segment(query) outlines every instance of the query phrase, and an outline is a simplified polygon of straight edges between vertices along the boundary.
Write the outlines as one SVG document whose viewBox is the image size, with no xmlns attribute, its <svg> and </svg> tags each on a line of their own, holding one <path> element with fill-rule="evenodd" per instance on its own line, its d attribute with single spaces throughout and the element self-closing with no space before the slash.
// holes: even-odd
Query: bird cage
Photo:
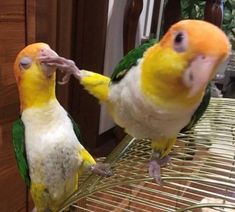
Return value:
<svg viewBox="0 0 235 212">
<path fill-rule="evenodd" d="M 129 212 L 133 211 L 137 212 L 164 211 L 235 211 L 235 100 L 231 99 L 217 98 L 212 98 L 208 109 L 203 117 L 193 129 L 184 133 L 179 133 L 177 141 L 171 154 L 172 158 L 171 163 L 162 168 L 162 185 L 158 184 L 151 179 L 148 174 L 147 169 L 151 153 L 150 140 L 137 140 L 127 135 L 119 145 L 104 161 L 111 164 L 114 174 L 112 177 L 104 178 L 93 175 L 87 175 L 86 173 L 80 181 L 79 190 L 66 200 L 60 210 L 73 206 L 75 210 L 87 212 L 91 211 L 100 212 Z"/>
</svg>

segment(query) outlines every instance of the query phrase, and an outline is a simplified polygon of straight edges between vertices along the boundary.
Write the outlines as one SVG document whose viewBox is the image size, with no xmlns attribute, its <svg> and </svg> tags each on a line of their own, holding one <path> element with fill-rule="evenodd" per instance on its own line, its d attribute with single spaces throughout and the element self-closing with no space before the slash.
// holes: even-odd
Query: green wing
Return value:
<svg viewBox="0 0 235 212">
<path fill-rule="evenodd" d="M 19 119 L 13 123 L 13 128 L 12 132 L 13 140 L 13 145 L 17 163 L 20 174 L 23 179 L 28 187 L 30 187 L 31 180 L 30 180 L 28 163 L 27 162 L 25 144 L 25 130 L 24 125 L 21 119 Z"/>
<path fill-rule="evenodd" d="M 205 112 L 209 104 L 211 97 L 211 85 L 209 84 L 206 89 L 204 96 L 201 103 L 193 115 L 188 125 L 187 125 L 180 131 L 182 132 L 186 131 L 192 128 L 199 120 L 203 115 Z"/>
<path fill-rule="evenodd" d="M 70 119 L 72 123 L 73 127 L 73 129 L 77 138 L 81 144 L 84 144 L 82 139 L 81 136 L 81 135 L 78 125 L 68 113 L 68 116 Z"/>
<path fill-rule="evenodd" d="M 132 50 L 125 56 L 123 58 L 115 68 L 111 76 L 111 82 L 117 82 L 121 80 L 130 69 L 133 66 L 137 65 L 137 61 L 142 57 L 144 53 L 148 48 L 152 46 L 156 43 L 156 39 L 150 39 L 143 44 L 136 48 Z"/>
<path fill-rule="evenodd" d="M 138 60 L 142 57 L 145 51 L 156 43 L 156 39 L 151 39 L 146 42 L 138 47 L 132 50 L 125 56 L 123 58 L 115 68 L 111 76 L 111 79 L 112 83 L 120 81 L 131 68 L 131 67 L 136 65 Z M 207 88 L 201 103 L 193 115 L 188 125 L 184 127 L 181 131 L 182 132 L 191 129 L 199 120 L 202 116 L 206 110 L 209 104 L 211 96 L 211 87 L 210 83 L 207 87 Z"/>
</svg>

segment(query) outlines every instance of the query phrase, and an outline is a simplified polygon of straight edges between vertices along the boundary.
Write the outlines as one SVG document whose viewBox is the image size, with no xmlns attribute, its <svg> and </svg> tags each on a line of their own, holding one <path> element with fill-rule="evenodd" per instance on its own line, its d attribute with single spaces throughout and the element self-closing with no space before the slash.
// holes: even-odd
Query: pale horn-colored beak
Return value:
<svg viewBox="0 0 235 212">
<path fill-rule="evenodd" d="M 51 57 L 56 57 L 59 55 L 56 52 L 49 48 L 45 48 L 41 50 L 39 56 L 39 58 L 42 58 L 50 56 Z M 49 66 L 46 64 L 42 62 L 41 61 L 41 65 L 44 72 L 47 77 L 50 77 L 55 73 L 56 69 L 55 67 Z"/>
<path fill-rule="evenodd" d="M 189 89 L 188 97 L 190 98 L 196 95 L 201 91 L 205 89 L 210 80 L 213 78 L 217 71 L 217 70 L 221 63 L 218 59 L 217 57 L 210 56 L 198 55 L 193 59 L 188 67 L 183 74 L 182 79 L 183 84 Z"/>
</svg>

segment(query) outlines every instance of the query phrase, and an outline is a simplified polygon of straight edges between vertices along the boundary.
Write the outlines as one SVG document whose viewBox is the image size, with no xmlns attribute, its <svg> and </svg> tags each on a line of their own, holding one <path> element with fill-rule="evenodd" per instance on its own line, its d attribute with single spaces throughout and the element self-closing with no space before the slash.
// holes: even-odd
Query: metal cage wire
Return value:
<svg viewBox="0 0 235 212">
<path fill-rule="evenodd" d="M 151 152 L 150 144 L 150 140 L 138 140 L 127 136 L 119 145 L 104 161 L 111 164 L 114 172 L 114 176 L 107 178 L 103 178 L 85 173 L 80 182 L 78 191 L 65 201 L 60 211 L 72 206 L 80 211 L 90 211 L 103 212 L 110 211 L 119 212 L 126 211 L 124 212 L 138 211 L 142 212 L 157 211 L 235 211 L 235 100 L 231 99 L 217 98 L 212 98 L 208 109 L 205 114 L 196 126 L 191 130 L 184 133 L 179 133 L 177 141 L 172 152 L 172 158 L 171 163 L 167 166 L 162 168 L 162 176 L 163 186 L 156 184 L 148 175 L 147 168 Z"/>
</svg>

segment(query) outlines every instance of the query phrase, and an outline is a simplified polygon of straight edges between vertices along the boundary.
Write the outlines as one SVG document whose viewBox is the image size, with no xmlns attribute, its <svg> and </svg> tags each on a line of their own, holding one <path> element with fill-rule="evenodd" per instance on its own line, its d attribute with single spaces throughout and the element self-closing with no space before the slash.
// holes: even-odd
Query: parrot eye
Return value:
<svg viewBox="0 0 235 212">
<path fill-rule="evenodd" d="M 32 62 L 32 59 L 29 57 L 24 57 L 20 60 L 19 65 L 22 69 L 27 69 L 31 66 Z"/>
<path fill-rule="evenodd" d="M 177 32 L 175 35 L 173 43 L 174 49 L 175 51 L 180 52 L 184 52 L 187 48 L 187 35 L 183 32 Z"/>
</svg>

